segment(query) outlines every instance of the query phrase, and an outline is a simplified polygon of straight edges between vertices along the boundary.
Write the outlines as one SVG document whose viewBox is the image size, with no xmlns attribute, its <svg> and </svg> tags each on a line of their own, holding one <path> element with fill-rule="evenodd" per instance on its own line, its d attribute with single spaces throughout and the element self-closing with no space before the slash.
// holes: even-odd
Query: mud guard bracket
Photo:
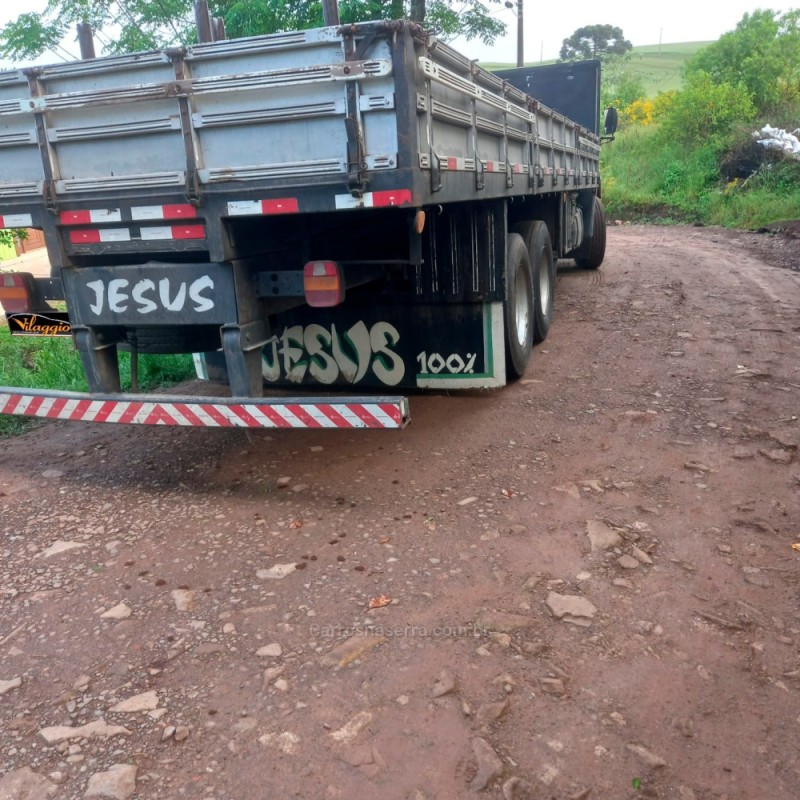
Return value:
<svg viewBox="0 0 800 800">
<path fill-rule="evenodd" d="M 224 325 L 221 329 L 222 347 L 225 359 L 232 397 L 263 397 L 263 385 L 261 351 L 269 336 L 269 325 L 264 319 L 240 325 L 236 324 Z"/>
</svg>

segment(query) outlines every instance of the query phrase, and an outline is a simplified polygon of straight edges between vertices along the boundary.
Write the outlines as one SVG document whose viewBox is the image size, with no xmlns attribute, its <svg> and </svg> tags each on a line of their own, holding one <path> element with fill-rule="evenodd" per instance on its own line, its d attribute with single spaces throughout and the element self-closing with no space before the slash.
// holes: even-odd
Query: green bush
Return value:
<svg viewBox="0 0 800 800">
<path fill-rule="evenodd" d="M 718 83 L 706 72 L 695 72 L 687 81 L 685 87 L 674 96 L 660 120 L 660 131 L 665 142 L 678 142 L 684 145 L 699 145 L 711 141 L 719 146 L 735 125 L 752 120 L 756 117 L 756 109 L 749 94 L 743 85 L 734 86 L 727 83 Z"/>
<path fill-rule="evenodd" d="M 666 137 L 657 126 L 633 126 L 619 133 L 615 141 L 603 145 L 601 164 L 604 199 L 610 215 L 637 220 L 698 221 L 708 224 L 754 229 L 779 220 L 800 219 L 800 161 L 781 152 L 766 150 L 753 142 L 752 131 L 757 124 L 730 129 L 726 138 L 712 138 L 700 144 L 686 146 Z"/>
<path fill-rule="evenodd" d="M 754 102 L 759 112 L 767 116 L 774 116 L 777 110 L 791 108 L 796 110 L 800 84 L 800 10 L 795 9 L 783 14 L 772 10 L 757 10 L 750 14 L 745 14 L 734 30 L 723 34 L 718 41 L 697 52 L 686 64 L 686 77 L 690 80 L 696 75 L 707 75 L 714 83 L 740 87 Z"/>
</svg>

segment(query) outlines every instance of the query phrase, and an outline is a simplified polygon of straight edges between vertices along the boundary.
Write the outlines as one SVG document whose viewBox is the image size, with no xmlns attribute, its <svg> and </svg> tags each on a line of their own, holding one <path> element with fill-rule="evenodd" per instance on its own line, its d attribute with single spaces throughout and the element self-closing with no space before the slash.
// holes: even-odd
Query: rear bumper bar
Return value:
<svg viewBox="0 0 800 800">
<path fill-rule="evenodd" d="M 51 419 L 126 424 L 208 427 L 281 428 L 401 429 L 410 421 L 408 401 L 405 397 L 316 398 L 296 397 L 245 399 L 210 397 L 155 395 L 121 395 L 101 396 L 82 393 L 0 387 L 0 414 L 6 414 Z"/>
</svg>

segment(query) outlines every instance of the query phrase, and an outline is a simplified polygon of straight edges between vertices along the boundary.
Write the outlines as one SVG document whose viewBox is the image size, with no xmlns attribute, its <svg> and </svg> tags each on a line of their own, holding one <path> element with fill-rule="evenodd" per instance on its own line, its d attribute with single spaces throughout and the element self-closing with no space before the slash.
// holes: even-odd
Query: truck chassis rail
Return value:
<svg viewBox="0 0 800 800">
<path fill-rule="evenodd" d="M 0 387 L 0 414 L 16 415 L 49 419 L 127 424 L 211 427 L 274 428 L 400 429 L 407 425 L 410 419 L 408 401 L 406 397 L 334 398 L 306 398 L 288 397 L 269 399 L 214 397 L 205 398 L 149 394 L 100 396 L 83 393 Z"/>
</svg>

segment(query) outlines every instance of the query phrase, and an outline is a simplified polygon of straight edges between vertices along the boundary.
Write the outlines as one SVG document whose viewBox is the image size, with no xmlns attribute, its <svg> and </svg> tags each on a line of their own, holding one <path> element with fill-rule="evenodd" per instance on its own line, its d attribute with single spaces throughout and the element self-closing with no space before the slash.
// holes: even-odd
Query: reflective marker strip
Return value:
<svg viewBox="0 0 800 800">
<path fill-rule="evenodd" d="M 449 171 L 467 171 L 472 172 L 476 171 L 475 164 L 475 160 L 471 158 L 455 157 L 445 157 L 440 160 L 440 168 Z M 487 173 L 506 173 L 506 162 L 489 160 L 483 163 L 483 171 Z M 511 163 L 510 168 L 511 172 L 518 174 L 528 173 L 529 169 L 528 165 L 520 163 Z"/>
<path fill-rule="evenodd" d="M 328 402 L 319 400 L 285 399 L 281 402 L 252 401 L 238 402 L 222 398 L 167 400 L 151 395 L 135 400 L 97 400 L 88 395 L 75 393 L 47 393 L 39 390 L 21 391 L 0 389 L 0 413 L 51 419 L 129 424 L 215 427 L 283 428 L 399 429 L 408 422 L 408 406 L 405 398 L 385 398 L 378 400 Z"/>
<path fill-rule="evenodd" d="M 246 201 L 232 201 L 227 203 L 228 215 L 232 216 L 249 215 L 273 215 L 294 213 L 298 213 L 299 209 L 298 199 L 289 197 L 291 198 L 285 198 L 264 200 Z"/>
<path fill-rule="evenodd" d="M 143 220 L 150 220 L 191 219 L 197 217 L 197 209 L 189 204 L 165 204 L 167 205 L 139 206 L 131 208 L 131 218 L 136 221 Z M 120 209 L 91 209 L 87 210 L 64 211 L 60 213 L 59 220 L 62 225 L 95 224 L 122 221 L 122 214 Z"/>
<path fill-rule="evenodd" d="M 413 197 L 410 190 L 388 190 L 390 191 L 369 192 L 360 197 L 354 197 L 348 194 L 335 195 L 336 206 L 337 210 L 360 208 L 379 207 L 387 207 L 411 205 Z"/>
<path fill-rule="evenodd" d="M 97 209 L 93 210 L 64 211 L 60 213 L 59 218 L 60 223 L 64 225 L 87 224 L 92 223 L 115 222 L 122 221 L 121 213 L 120 209 Z"/>
<path fill-rule="evenodd" d="M 205 236 L 205 229 L 203 225 L 191 225 L 189 226 L 172 226 L 142 227 L 140 234 L 141 240 L 159 240 L 182 239 L 203 239 Z"/>
<path fill-rule="evenodd" d="M 174 239 L 203 239 L 205 236 L 205 229 L 203 225 L 192 225 L 188 226 L 172 226 L 171 230 Z"/>
<path fill-rule="evenodd" d="M 111 242 L 131 241 L 131 237 L 129 229 L 90 229 L 88 230 L 73 230 L 69 231 L 69 239 L 72 244 L 93 244 Z"/>
<path fill-rule="evenodd" d="M 69 230 L 69 241 L 73 244 L 94 244 L 112 242 L 125 242 L 139 239 L 147 241 L 154 240 L 174 240 L 205 239 L 205 229 L 203 225 L 191 225 L 185 226 L 177 225 L 173 226 L 141 227 L 140 236 L 132 235 L 130 229 L 101 229 Z"/>
<path fill-rule="evenodd" d="M 141 240 L 168 240 L 173 238 L 171 226 L 161 226 L 159 227 L 141 227 Z"/>
<path fill-rule="evenodd" d="M 197 208 L 188 204 L 175 204 L 171 205 L 143 206 L 131 208 L 131 216 L 133 220 L 170 219 L 197 218 Z"/>
<path fill-rule="evenodd" d="M 23 228 L 32 226 L 32 216 L 29 214 L 11 214 L 7 215 L 0 215 L 0 229 L 11 228 Z"/>
</svg>

